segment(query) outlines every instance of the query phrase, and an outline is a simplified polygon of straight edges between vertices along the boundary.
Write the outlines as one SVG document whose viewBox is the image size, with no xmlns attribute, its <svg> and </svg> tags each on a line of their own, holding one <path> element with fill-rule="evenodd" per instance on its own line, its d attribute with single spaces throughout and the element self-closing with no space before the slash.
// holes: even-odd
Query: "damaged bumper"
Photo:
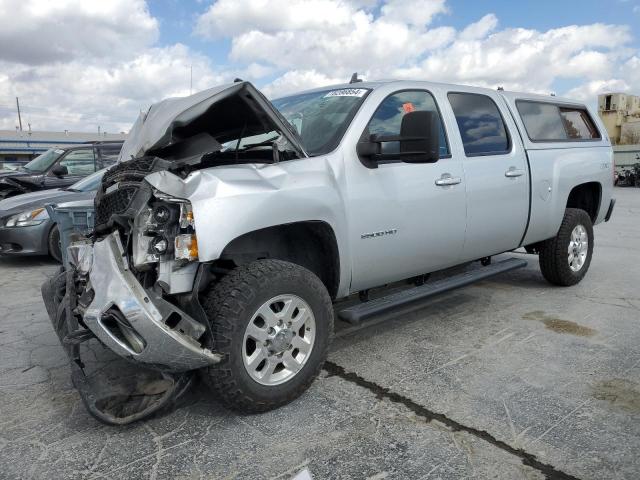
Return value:
<svg viewBox="0 0 640 480">
<path fill-rule="evenodd" d="M 198 340 L 204 335 L 206 327 L 151 290 L 144 289 L 130 270 L 118 233 L 115 232 L 92 244 L 86 242 L 69 246 L 69 260 L 78 273 L 88 275 L 86 291 L 78 296 L 78 309 L 81 313 L 86 327 L 105 345 L 118 355 L 158 369 L 177 372 L 197 369 L 219 362 L 222 357 L 202 346 Z"/>
</svg>

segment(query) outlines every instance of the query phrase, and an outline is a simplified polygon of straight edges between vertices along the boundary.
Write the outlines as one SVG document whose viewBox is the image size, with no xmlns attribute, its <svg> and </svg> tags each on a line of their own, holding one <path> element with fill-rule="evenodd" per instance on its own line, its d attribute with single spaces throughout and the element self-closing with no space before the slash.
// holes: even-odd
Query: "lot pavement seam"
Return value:
<svg viewBox="0 0 640 480">
<path fill-rule="evenodd" d="M 432 411 L 408 398 L 380 385 L 368 380 L 353 372 L 348 372 L 344 367 L 329 361 L 325 361 L 324 368 L 330 376 L 335 376 L 366 389 L 375 394 L 378 399 L 386 399 L 394 403 L 401 404 L 420 417 L 428 423 L 435 420 L 447 426 L 453 431 L 461 431 L 472 435 L 510 454 L 520 458 L 522 463 L 540 472 L 549 480 L 579 480 L 578 478 L 555 468 L 551 465 L 538 460 L 536 456 L 521 449 L 515 448 L 503 441 L 498 439 L 488 432 L 464 425 L 448 417 L 444 414 Z"/>
</svg>

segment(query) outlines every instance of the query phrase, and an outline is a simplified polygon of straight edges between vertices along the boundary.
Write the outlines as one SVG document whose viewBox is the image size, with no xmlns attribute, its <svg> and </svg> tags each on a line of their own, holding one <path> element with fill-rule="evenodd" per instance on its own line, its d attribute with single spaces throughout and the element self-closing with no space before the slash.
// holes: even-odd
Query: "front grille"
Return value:
<svg viewBox="0 0 640 480">
<path fill-rule="evenodd" d="M 103 225 L 107 223 L 112 216 L 125 213 L 139 188 L 135 186 L 120 187 L 114 191 L 104 194 L 96 206 L 96 225 Z"/>
</svg>

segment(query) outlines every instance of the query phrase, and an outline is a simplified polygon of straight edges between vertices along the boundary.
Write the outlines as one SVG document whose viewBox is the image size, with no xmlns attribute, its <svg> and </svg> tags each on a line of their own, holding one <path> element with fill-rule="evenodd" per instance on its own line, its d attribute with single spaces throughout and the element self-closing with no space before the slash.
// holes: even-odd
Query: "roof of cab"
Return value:
<svg viewBox="0 0 640 480">
<path fill-rule="evenodd" d="M 475 92 L 496 92 L 496 90 L 484 87 L 437 82 L 418 80 L 408 80 L 386 79 L 384 80 L 366 81 L 329 85 L 294 93 L 293 94 L 311 93 L 321 91 L 350 88 L 353 89 L 359 88 L 374 89 L 393 84 L 400 89 L 406 86 L 414 86 L 418 83 L 428 89 L 431 86 L 436 86 L 440 88 L 450 89 L 453 91 L 463 91 L 467 90 Z M 520 99 L 526 99 L 544 102 L 560 103 L 584 106 L 584 103 L 573 99 L 549 95 L 521 92 L 498 90 L 498 93 L 513 100 Z"/>
</svg>

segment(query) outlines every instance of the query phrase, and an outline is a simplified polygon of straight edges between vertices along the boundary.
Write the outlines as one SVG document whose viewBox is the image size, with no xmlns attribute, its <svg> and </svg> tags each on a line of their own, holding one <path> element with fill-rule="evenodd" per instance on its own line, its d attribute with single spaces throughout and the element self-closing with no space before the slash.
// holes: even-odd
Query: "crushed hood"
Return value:
<svg viewBox="0 0 640 480">
<path fill-rule="evenodd" d="M 119 161 L 124 161 L 147 155 L 153 155 L 169 159 L 178 159 L 200 156 L 220 150 L 223 143 L 240 138 L 276 131 L 284 137 L 298 156 L 303 157 L 307 155 L 295 131 L 268 100 L 250 82 L 238 82 L 212 88 L 187 97 L 170 98 L 152 105 L 146 113 L 141 114 L 133 126 L 121 150 Z"/>
</svg>

